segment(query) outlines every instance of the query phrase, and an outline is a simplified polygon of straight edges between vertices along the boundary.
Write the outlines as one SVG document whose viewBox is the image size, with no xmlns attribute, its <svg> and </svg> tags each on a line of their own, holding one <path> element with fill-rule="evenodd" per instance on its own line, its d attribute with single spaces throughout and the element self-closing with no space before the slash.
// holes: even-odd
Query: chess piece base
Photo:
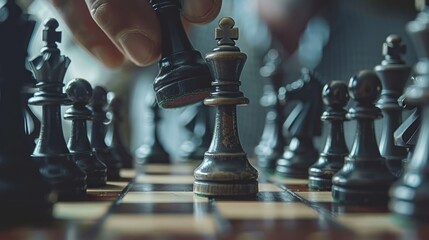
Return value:
<svg viewBox="0 0 429 240">
<path fill-rule="evenodd" d="M 388 200 L 388 189 L 395 180 L 395 177 L 389 172 L 384 163 L 384 158 L 360 160 L 346 158 L 344 166 L 340 171 L 335 174 L 332 180 L 332 195 L 335 201 L 344 204 L 367 204 L 371 205 L 386 204 Z"/>
<path fill-rule="evenodd" d="M 266 156 L 262 156 L 258 157 L 257 163 L 259 167 L 271 173 L 274 173 L 276 168 L 277 160 L 282 157 L 282 153 L 276 152 L 274 152 Z"/>
<path fill-rule="evenodd" d="M 255 195 L 258 191 L 258 181 L 248 181 L 227 183 L 223 182 L 198 181 L 194 181 L 194 182 L 193 190 L 195 194 L 210 197 L 216 196 L 220 197 L 225 196 L 231 197 L 232 196 L 236 196 Z"/>
<path fill-rule="evenodd" d="M 319 158 L 317 162 L 310 167 L 309 172 L 309 186 L 311 189 L 322 190 L 330 190 L 332 185 L 332 178 L 336 172 L 338 172 L 342 167 L 344 160 L 345 155 L 341 155 L 327 154 L 321 153 Z"/>
<path fill-rule="evenodd" d="M 40 172 L 43 177 L 52 185 L 55 192 L 57 193 L 60 200 L 64 200 L 76 198 L 83 196 L 86 194 L 87 185 L 86 180 L 86 175 L 69 157 L 69 155 L 49 156 L 34 156 L 33 154 L 32 158 L 40 165 Z"/>
<path fill-rule="evenodd" d="M 105 165 L 101 162 L 93 155 L 85 153 L 74 153 L 73 152 L 72 157 L 81 170 L 86 173 L 87 177 L 87 184 L 89 188 L 103 186 L 106 184 L 107 178 L 107 169 Z"/>
<path fill-rule="evenodd" d="M 311 165 L 317 160 L 318 156 L 318 152 L 314 149 L 308 149 L 308 151 L 295 151 L 287 149 L 282 158 L 277 161 L 276 170 L 276 174 L 282 177 L 301 178 L 308 178 L 308 170 Z"/>
<path fill-rule="evenodd" d="M 248 161 L 245 153 L 214 153 L 206 152 L 203 162 L 197 168 L 194 172 L 195 181 L 194 182 L 194 193 L 205 196 L 232 196 L 255 195 L 258 191 L 258 186 L 257 179 L 258 173 Z"/>
<path fill-rule="evenodd" d="M 391 198 L 389 205 L 392 212 L 396 215 L 401 218 L 409 219 L 413 219 L 417 221 L 429 221 L 429 205 L 427 204 L 429 201 L 429 189 L 427 183 L 424 183 L 416 187 L 411 186 L 402 180 L 393 185 L 390 192 Z"/>
<path fill-rule="evenodd" d="M 107 180 L 116 180 L 120 179 L 120 176 L 121 162 L 115 159 L 112 153 L 109 148 L 105 148 L 101 149 L 95 149 L 96 157 L 106 165 L 107 169 Z"/>
<path fill-rule="evenodd" d="M 211 88 L 211 81 L 209 69 L 201 57 L 201 54 L 197 51 L 191 51 L 187 52 L 182 52 L 174 54 L 168 57 L 163 58 L 160 63 L 160 71 L 154 82 L 154 87 L 156 94 L 156 98 L 159 106 L 163 108 L 175 108 L 191 104 L 200 101 L 209 96 L 209 92 Z"/>
</svg>

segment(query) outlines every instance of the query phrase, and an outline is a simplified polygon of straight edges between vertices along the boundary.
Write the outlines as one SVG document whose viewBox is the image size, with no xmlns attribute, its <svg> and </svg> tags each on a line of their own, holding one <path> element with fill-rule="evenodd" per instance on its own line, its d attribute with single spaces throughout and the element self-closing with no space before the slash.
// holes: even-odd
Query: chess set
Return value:
<svg viewBox="0 0 429 240">
<path fill-rule="evenodd" d="M 362 70 L 347 83 L 339 81 L 324 82 L 312 71 L 303 68 L 301 78 L 284 86 L 281 55 L 275 50 L 269 50 L 260 74 L 269 80 L 265 101 L 261 101 L 268 110 L 263 134 L 252 158 L 244 152 L 239 139 L 236 107 L 250 102 L 240 90 L 240 75 L 247 57 L 236 44 L 239 32 L 232 17 L 221 18 L 215 32 L 216 47 L 203 59 L 200 53 L 192 47 L 180 23 L 179 0 L 150 0 L 162 24 L 162 35 L 175 42 L 164 41 L 159 73 L 154 82 L 155 95 L 147 100 L 153 113 L 151 120 L 159 118 L 159 108 L 175 108 L 201 101 L 215 110 L 213 133 L 199 131 L 199 145 L 182 149 L 183 156 L 194 161 L 172 161 L 154 130 L 151 141 L 141 146 L 133 156 L 121 140 L 120 131 L 122 100 L 101 86 L 93 86 L 86 80 L 77 78 L 69 81 L 63 90 L 64 75 L 71 60 L 60 52 L 61 33 L 54 18 L 44 22 L 42 53 L 29 61 L 31 72 L 26 69 L 27 46 L 35 24 L 12 0 L 8 0 L 1 9 L 0 30 L 0 51 L 4 57 L 0 57 L 0 210 L 0 239 L 429 239 L 429 201 L 428 168 L 429 154 L 426 141 L 429 133 L 423 124 L 428 116 L 429 68 L 426 38 L 429 30 L 429 2 L 407 27 L 421 58 L 414 68 L 413 83 L 404 91 L 405 85 L 413 68 L 401 60 L 406 48 L 398 35 L 389 35 L 383 45 L 384 60 L 372 70 Z M 356 121 L 356 134 L 350 151 L 345 142 L 343 122 Z M 319 153 L 313 143 L 313 138 L 321 134 L 323 123 L 330 129 L 323 150 Z M 373 121 L 382 117 L 383 121 L 381 142 L 377 142 Z M 62 119 L 72 123 L 70 138 L 67 143 L 62 128 Z M 198 107 L 192 118 L 206 122 L 209 115 Z M 28 105 L 40 105 L 43 115 L 39 121 Z M 299 101 L 288 114 L 283 110 L 290 101 Z M 403 108 L 412 109 L 413 113 L 402 121 Z M 62 117 L 61 106 L 68 108 Z M 350 100 L 353 107 L 345 109 Z M 284 125 L 288 134 L 284 136 Z"/>
</svg>

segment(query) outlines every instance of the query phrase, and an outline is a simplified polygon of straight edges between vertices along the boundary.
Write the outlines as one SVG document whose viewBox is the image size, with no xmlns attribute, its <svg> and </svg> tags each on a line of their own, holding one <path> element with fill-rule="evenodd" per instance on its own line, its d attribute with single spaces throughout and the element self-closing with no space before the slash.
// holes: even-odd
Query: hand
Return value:
<svg viewBox="0 0 429 240">
<path fill-rule="evenodd" d="M 148 0 L 85 0 L 85 2 L 80 0 L 49 0 L 58 11 L 69 27 L 75 39 L 97 58 L 109 67 L 115 67 L 121 65 L 126 58 L 140 66 L 150 65 L 160 58 L 161 52 L 161 34 L 160 25 L 155 12 L 150 5 Z M 218 14 L 220 10 L 222 0 L 182 0 L 182 17 L 193 24 L 203 24 L 212 21 Z"/>
</svg>

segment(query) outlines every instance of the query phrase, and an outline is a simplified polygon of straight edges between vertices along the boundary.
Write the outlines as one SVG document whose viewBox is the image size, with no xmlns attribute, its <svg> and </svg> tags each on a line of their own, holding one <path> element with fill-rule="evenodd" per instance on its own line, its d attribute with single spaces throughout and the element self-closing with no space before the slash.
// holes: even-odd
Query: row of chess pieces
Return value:
<svg viewBox="0 0 429 240">
<path fill-rule="evenodd" d="M 428 185 L 429 155 L 427 144 L 429 133 L 427 116 L 429 81 L 429 67 L 426 36 L 429 28 L 429 8 L 425 7 L 415 20 L 409 23 L 407 29 L 420 56 L 420 61 L 416 64 L 411 78 L 412 68 L 405 63 L 401 57 L 407 49 L 399 35 L 388 35 L 382 49 L 384 60 L 372 70 L 363 70 L 349 80 L 348 86 L 344 81 L 332 81 L 324 86 L 315 74 L 306 69 L 302 70 L 302 78 L 283 87 L 283 74 L 281 57 L 276 50 L 272 50 L 267 54 L 265 64 L 261 69 L 261 74 L 271 82 L 266 87 L 261 103 L 268 108 L 265 125 L 261 140 L 255 149 L 258 160 L 258 165 L 267 171 L 281 177 L 308 178 L 310 188 L 317 190 L 331 190 L 334 201 L 342 205 L 389 205 L 391 211 L 397 215 L 425 221 L 429 221 L 429 189 Z M 350 151 L 345 142 L 343 122 L 351 120 L 357 121 L 352 147 Z M 321 120 L 327 124 L 327 136 L 323 151 L 319 153 L 313 144 L 313 139 L 321 133 Z M 382 126 L 380 142 L 376 140 L 374 120 L 381 118 Z M 285 106 L 293 100 L 298 100 L 298 104 L 285 114 Z M 411 114 L 402 122 L 402 113 L 404 109 L 411 110 Z M 414 79 L 413 84 L 404 91 L 408 79 Z M 353 103 L 349 109 L 345 109 L 350 97 Z"/>
</svg>

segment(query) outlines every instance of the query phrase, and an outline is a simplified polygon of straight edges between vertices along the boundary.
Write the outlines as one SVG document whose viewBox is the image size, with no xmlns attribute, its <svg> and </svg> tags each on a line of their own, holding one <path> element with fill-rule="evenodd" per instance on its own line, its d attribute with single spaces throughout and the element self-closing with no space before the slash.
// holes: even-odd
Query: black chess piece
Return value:
<svg viewBox="0 0 429 240">
<path fill-rule="evenodd" d="M 309 187 L 313 189 L 324 190 L 330 190 L 331 188 L 333 175 L 340 170 L 344 163 L 346 157 L 349 153 L 349 151 L 345 141 L 343 124 L 346 119 L 347 110 L 344 109 L 349 99 L 347 84 L 340 81 L 332 81 L 323 88 L 322 96 L 326 109 L 322 115 L 321 119 L 329 124 L 329 130 L 323 151 L 320 154 L 318 161 L 309 168 Z"/>
<path fill-rule="evenodd" d="M 276 174 L 282 177 L 304 178 L 308 178 L 308 170 L 310 166 L 316 162 L 319 156 L 318 150 L 314 147 L 313 138 L 321 135 L 321 122 L 320 118 L 323 111 L 323 103 L 321 94 L 324 84 L 316 75 L 309 70 L 304 68 L 302 71 L 301 79 L 286 85 L 284 98 L 287 103 L 294 100 L 299 101 L 286 119 L 285 124 L 291 137 L 290 143 L 284 152 L 282 157 L 278 159 L 276 167 Z"/>
<path fill-rule="evenodd" d="M 332 195 L 335 201 L 341 204 L 386 204 L 388 199 L 388 189 L 395 179 L 386 166 L 385 160 L 380 154 L 375 135 L 374 120 L 382 116 L 380 109 L 373 104 L 379 97 L 381 90 L 381 83 L 375 72 L 367 70 L 360 72 L 349 80 L 349 93 L 351 97 L 355 102 L 356 106 L 349 109 L 347 116 L 349 119 L 357 121 L 357 127 L 352 149 L 346 159 L 343 168 L 333 176 Z"/>
<path fill-rule="evenodd" d="M 107 105 L 107 93 L 106 89 L 100 86 L 96 86 L 93 90 L 93 95 L 91 104 L 92 110 L 93 120 L 91 132 L 91 145 L 95 152 L 97 158 L 103 162 L 107 167 L 107 180 L 116 180 L 120 179 L 120 170 L 122 166 L 121 160 L 116 157 L 112 152 L 110 148 L 106 144 L 105 140 L 106 132 L 106 124 L 108 120 L 105 109 Z"/>
<path fill-rule="evenodd" d="M 147 163 L 170 163 L 171 161 L 169 155 L 162 145 L 159 138 L 159 127 L 161 118 L 160 113 L 160 109 L 156 102 L 153 94 L 149 93 L 146 97 L 145 102 L 148 106 L 148 111 L 145 112 L 144 123 L 148 131 L 145 135 L 144 143 L 137 149 L 135 153 L 136 157 L 136 166 L 142 167 L 141 166 Z"/>
<path fill-rule="evenodd" d="M 61 41 L 61 32 L 57 32 L 58 22 L 54 19 L 50 19 L 45 22 L 45 27 L 43 31 L 43 40 L 47 43 L 42 49 L 41 54 L 32 60 L 30 64 L 38 84 L 35 86 L 39 89 L 29 101 L 30 104 L 37 105 L 41 105 L 43 110 L 41 130 L 38 142 L 32 156 L 35 161 L 41 165 L 40 173 L 53 185 L 55 190 L 61 199 L 72 198 L 85 195 L 87 186 L 85 173 L 80 169 L 72 159 L 64 138 L 62 127 L 60 106 L 63 104 L 69 104 L 68 98 L 62 91 L 64 75 L 70 63 L 70 59 L 68 57 L 61 55 L 56 43 Z"/>
<path fill-rule="evenodd" d="M 205 57 L 210 69 L 214 80 L 212 84 L 215 87 L 210 96 L 203 102 L 209 106 L 217 106 L 213 138 L 210 146 L 204 157 L 203 161 L 199 167 L 194 171 L 194 193 L 205 196 L 229 196 L 252 195 L 258 193 L 257 171 L 249 162 L 245 153 L 242 148 L 238 135 L 236 113 L 236 105 L 246 105 L 249 101 L 239 90 L 240 83 L 239 78 L 247 56 L 241 52 L 239 48 L 235 46 L 235 42 L 238 38 L 238 29 L 234 27 L 235 21 L 231 18 L 222 18 L 219 22 L 219 28 L 216 28 L 215 35 L 218 47 Z"/>
<path fill-rule="evenodd" d="M 272 48 L 265 56 L 265 65 L 260 70 L 261 76 L 269 80 L 271 83 L 264 86 L 264 94 L 260 101 L 261 105 L 268 108 L 265 120 L 265 124 L 261 140 L 255 149 L 255 153 L 258 159 L 258 165 L 262 168 L 267 170 L 270 172 L 275 170 L 277 159 L 281 158 L 286 144 L 285 138 L 283 135 L 283 124 L 285 120 L 284 106 L 279 99 L 279 90 L 282 86 L 283 82 L 284 72 L 282 68 L 282 59 L 279 52 Z"/>
<path fill-rule="evenodd" d="M 383 116 L 382 132 L 380 142 L 380 153 L 386 160 L 386 164 L 393 175 L 399 177 L 402 171 L 402 160 L 406 157 L 407 153 L 406 149 L 395 145 L 394 140 L 394 132 L 400 125 L 402 121 L 402 109 L 398 103 L 398 98 L 401 96 L 411 70 L 411 67 L 407 66 L 400 56 L 405 53 L 406 47 L 402 42 L 401 36 L 395 35 L 391 35 L 387 37 L 386 41 L 383 45 L 383 50 L 384 60 L 379 65 L 374 68 L 382 83 L 382 89 L 380 98 L 376 105 L 382 110 Z"/>
<path fill-rule="evenodd" d="M 160 70 L 154 82 L 154 88 L 159 106 L 165 108 L 172 108 L 179 107 L 200 101 L 207 97 L 209 94 L 211 79 L 210 73 L 208 68 L 200 53 L 193 48 L 187 37 L 182 25 L 179 13 L 181 7 L 178 0 L 149 0 L 158 16 L 161 25 L 162 43 L 162 56 L 159 64 Z"/>
<path fill-rule="evenodd" d="M 105 164 L 98 159 L 93 151 L 88 138 L 87 125 L 87 121 L 92 119 L 92 112 L 85 106 L 89 104 L 92 94 L 92 87 L 85 79 L 74 79 L 69 81 L 66 87 L 66 92 L 73 105 L 65 113 L 64 118 L 72 121 L 71 133 L 68 145 L 72 158 L 76 163 L 87 175 L 87 183 L 88 187 L 97 187 L 105 185 L 107 180 L 107 168 Z"/>
<path fill-rule="evenodd" d="M 49 185 L 40 174 L 39 169 L 30 156 L 32 149 L 28 148 L 32 145 L 26 143 L 29 139 L 25 136 L 24 127 L 21 90 L 27 79 L 32 77 L 25 68 L 25 63 L 27 56 L 27 48 L 35 23 L 28 15 L 22 13 L 22 11 L 14 1 L 8 0 L 0 9 L 0 36 L 0 53 L 0 114 L 1 118 L 0 129 L 0 202 L 0 225 L 4 226 L 20 222 L 35 221 L 39 222 L 51 218 L 52 214 L 52 207 L 56 197 Z"/>
<path fill-rule="evenodd" d="M 184 161 L 190 160 L 194 160 L 201 161 L 203 158 L 205 153 L 210 146 L 211 138 L 213 134 L 212 128 L 210 126 L 210 112 L 208 107 L 203 105 L 202 103 L 195 104 L 197 105 L 187 107 L 181 114 L 180 117 L 186 129 L 190 133 L 190 137 L 183 142 L 180 146 L 180 156 Z"/>
<path fill-rule="evenodd" d="M 37 140 L 40 134 L 41 123 L 37 116 L 32 111 L 28 104 L 29 99 L 34 95 L 35 91 L 35 86 L 37 82 L 32 76 L 28 76 L 30 77 L 26 78 L 27 81 L 23 88 L 22 95 L 23 110 L 24 120 L 24 129 L 26 134 L 30 140 L 29 142 L 31 149 L 35 148 Z M 28 71 L 29 75 L 32 74 Z"/>
<path fill-rule="evenodd" d="M 108 99 L 108 107 L 110 115 L 110 122 L 106 136 L 106 144 L 110 147 L 113 154 L 117 156 L 117 158 L 121 160 L 123 168 L 132 169 L 134 164 L 133 156 L 130 154 L 129 150 L 125 145 L 122 138 L 120 130 L 120 126 L 123 120 L 123 115 L 122 111 L 123 105 L 122 99 L 114 94 L 113 92 L 109 92 L 107 97 Z"/>
<path fill-rule="evenodd" d="M 391 199 L 389 206 L 394 215 L 407 220 L 406 222 L 414 221 L 419 222 L 428 222 L 429 220 L 429 161 L 429 149 L 427 145 L 429 137 L 429 126 L 427 123 L 429 120 L 429 78 L 428 45 L 427 38 L 429 31 L 429 1 L 421 1 L 425 4 L 415 20 L 410 22 L 407 26 L 407 30 L 413 41 L 419 57 L 419 61 L 415 66 L 414 70 L 417 76 L 416 82 L 407 89 L 405 95 L 408 102 L 420 108 L 421 112 L 421 125 L 416 146 L 410 161 L 405 169 L 403 176 L 394 184 L 390 190 Z"/>
</svg>

